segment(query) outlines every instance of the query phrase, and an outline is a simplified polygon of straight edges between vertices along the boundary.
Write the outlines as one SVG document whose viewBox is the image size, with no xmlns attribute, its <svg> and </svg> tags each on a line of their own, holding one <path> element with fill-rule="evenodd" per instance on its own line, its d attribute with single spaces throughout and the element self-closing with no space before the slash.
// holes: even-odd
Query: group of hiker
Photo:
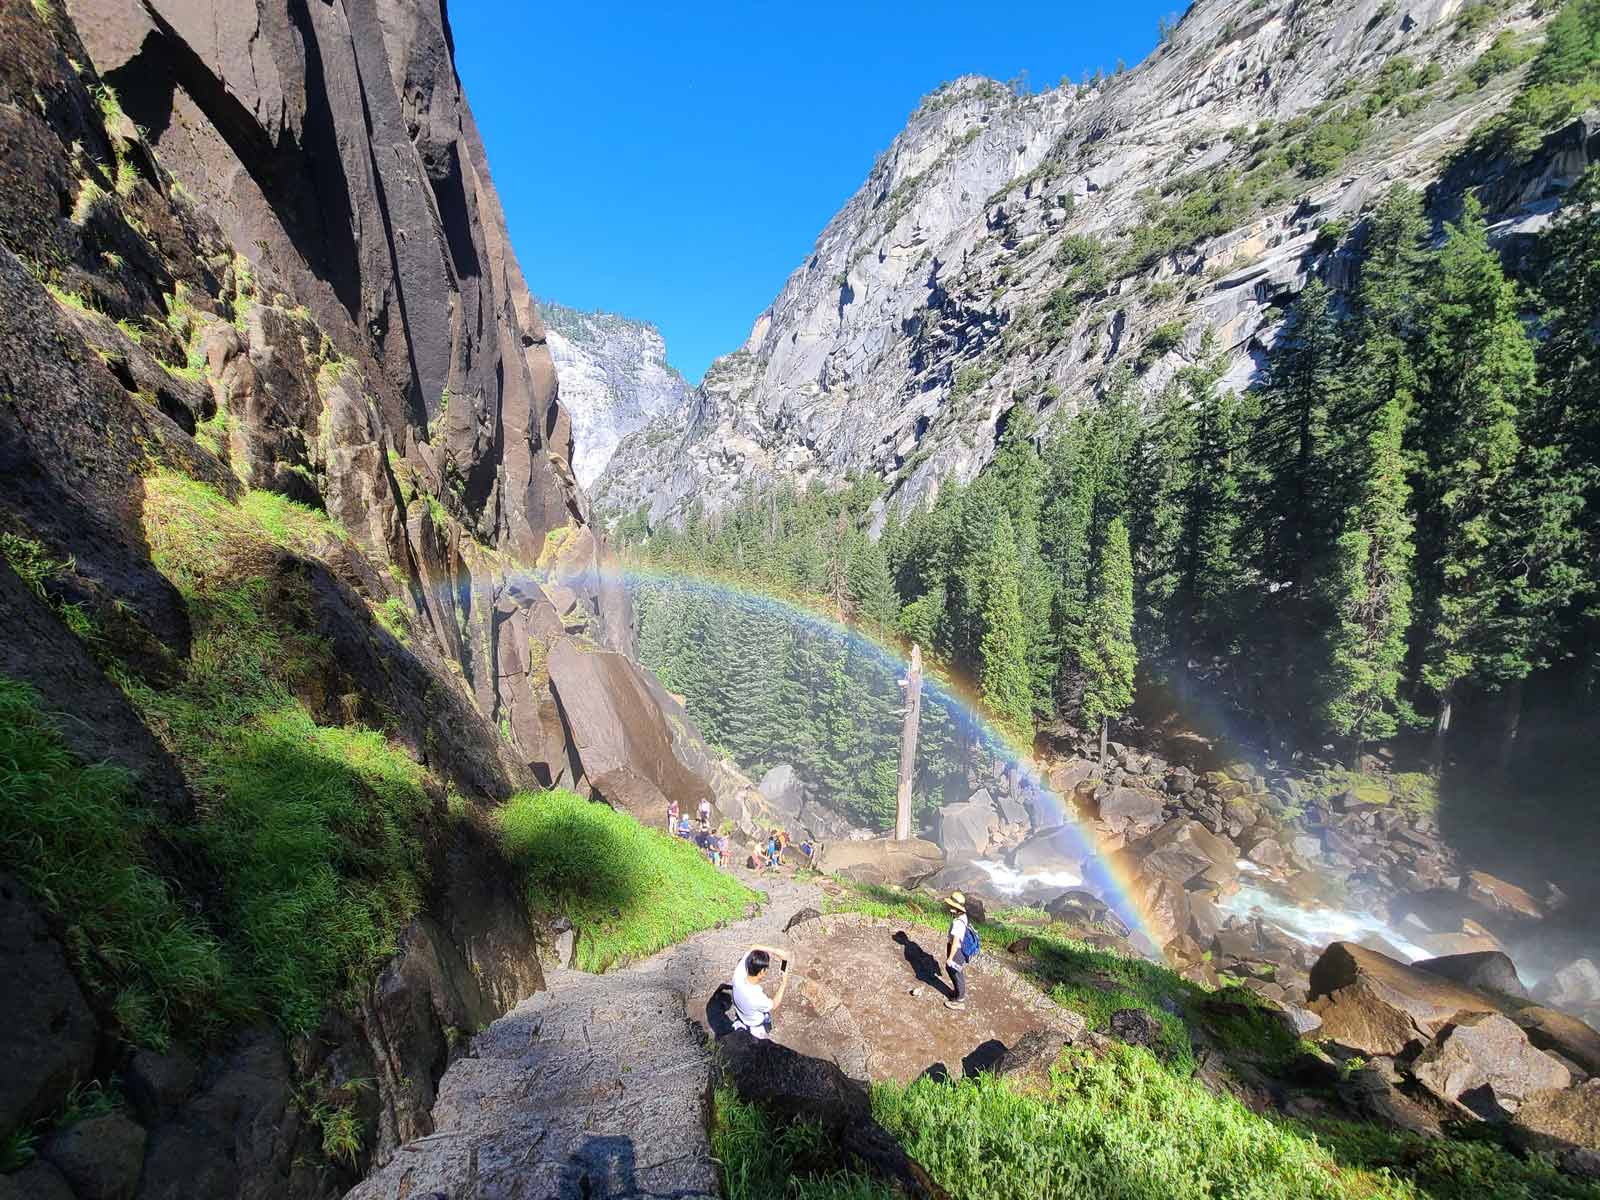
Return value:
<svg viewBox="0 0 1600 1200">
<path fill-rule="evenodd" d="M 693 824 L 676 799 L 669 800 L 667 808 L 667 827 L 669 834 L 693 841 L 706 854 L 712 865 L 720 868 L 729 864 L 729 839 L 726 833 L 712 830 L 712 807 L 709 799 L 702 798 L 696 811 L 696 820 Z M 791 845 L 791 838 L 786 830 L 774 828 L 754 846 L 746 861 L 746 868 L 758 872 L 789 864 L 785 856 Z M 799 844 L 798 850 L 804 865 L 811 866 L 815 863 L 819 847 L 807 840 Z"/>
<path fill-rule="evenodd" d="M 754 1039 L 768 1039 L 771 1035 L 774 1012 L 782 1003 L 789 979 L 789 960 L 784 950 L 758 944 L 750 947 L 735 966 L 731 981 L 732 1006 L 731 1017 L 733 1029 L 747 1031 Z M 957 890 L 945 898 L 944 905 L 951 918 L 945 942 L 944 965 L 951 981 L 950 993 L 944 1001 L 945 1007 L 958 1011 L 965 1010 L 967 993 L 965 968 L 980 951 L 979 938 L 968 917 L 966 897 Z M 778 965 L 778 986 L 775 994 L 769 995 L 761 982 L 775 961 Z"/>
</svg>

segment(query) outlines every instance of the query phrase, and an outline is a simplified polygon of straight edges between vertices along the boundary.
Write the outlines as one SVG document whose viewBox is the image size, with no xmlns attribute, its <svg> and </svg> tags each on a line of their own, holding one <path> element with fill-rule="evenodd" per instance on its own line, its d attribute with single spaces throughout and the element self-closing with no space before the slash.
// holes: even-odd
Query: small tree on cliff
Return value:
<svg viewBox="0 0 1600 1200">
<path fill-rule="evenodd" d="M 1133 701 L 1136 651 L 1133 639 L 1133 572 L 1127 526 L 1120 517 L 1110 523 L 1099 553 L 1093 591 L 1078 652 L 1084 687 L 1081 711 L 1083 722 L 1100 724 L 1100 758 L 1104 761 L 1109 719 L 1124 713 Z"/>
</svg>

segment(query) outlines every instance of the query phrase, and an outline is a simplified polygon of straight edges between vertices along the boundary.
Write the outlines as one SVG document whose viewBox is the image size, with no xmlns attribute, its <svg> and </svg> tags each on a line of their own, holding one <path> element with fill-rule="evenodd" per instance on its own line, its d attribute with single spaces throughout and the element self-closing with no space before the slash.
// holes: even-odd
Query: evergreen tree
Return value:
<svg viewBox="0 0 1600 1200">
<path fill-rule="evenodd" d="M 1119 517 L 1108 526 L 1097 560 L 1092 598 L 1077 652 L 1084 682 L 1081 712 L 1084 724 L 1100 726 L 1103 758 L 1106 729 L 1110 719 L 1122 715 L 1133 701 L 1136 654 L 1133 636 L 1133 571 L 1127 526 Z"/>
<path fill-rule="evenodd" d="M 1323 640 L 1323 663 L 1319 678 L 1319 715 L 1322 725 L 1359 747 L 1364 743 L 1396 734 L 1404 709 L 1399 698 L 1411 604 L 1410 570 L 1413 548 L 1402 440 L 1405 418 L 1399 397 L 1394 397 L 1378 412 L 1366 445 L 1359 448 L 1353 495 L 1337 539 L 1332 566 L 1323 583 L 1323 604 L 1333 615 L 1332 625 Z"/>
<path fill-rule="evenodd" d="M 978 654 L 979 676 L 984 704 L 1000 725 L 1016 735 L 1025 736 L 1032 731 L 1032 688 L 1027 655 L 1027 640 L 1018 587 L 1018 551 L 1009 513 L 1002 510 L 997 515 L 983 564 L 986 569 L 973 580 L 982 629 Z"/>
<path fill-rule="evenodd" d="M 1485 669 L 1490 629 L 1502 598 L 1500 582 L 1493 575 L 1493 546 L 1505 476 L 1519 457 L 1519 413 L 1531 399 L 1535 381 L 1533 348 L 1520 319 L 1516 287 L 1506 279 L 1475 200 L 1469 198 L 1461 222 L 1450 226 L 1431 279 L 1422 338 L 1422 371 L 1413 425 L 1417 450 L 1413 485 L 1419 504 L 1419 588 L 1423 617 L 1417 653 L 1422 683 L 1437 701 L 1437 734 L 1447 734 L 1460 684 Z"/>
</svg>

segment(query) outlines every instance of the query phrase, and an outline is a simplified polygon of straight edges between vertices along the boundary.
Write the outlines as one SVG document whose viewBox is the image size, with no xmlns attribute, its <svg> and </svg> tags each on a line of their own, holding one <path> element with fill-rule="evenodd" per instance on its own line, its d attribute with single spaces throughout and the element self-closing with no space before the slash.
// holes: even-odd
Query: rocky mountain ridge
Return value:
<svg viewBox="0 0 1600 1200">
<path fill-rule="evenodd" d="M 655 326 L 607 312 L 586 312 L 542 300 L 537 306 L 546 330 L 547 343 L 560 380 L 563 406 L 571 415 L 573 431 L 573 468 L 579 484 L 589 489 L 599 477 L 621 439 L 658 417 L 680 410 L 690 402 L 691 387 L 667 361 L 665 341 Z"/>
<path fill-rule="evenodd" d="M 1222 354 L 1228 384 L 1247 385 L 1274 337 L 1276 321 L 1316 268 L 1346 280 L 1350 235 L 1362 211 L 1394 183 L 1434 180 L 1479 121 L 1501 109 L 1519 79 L 1514 68 L 1468 84 L 1464 74 L 1503 31 L 1531 40 L 1548 12 L 1538 5 L 1476 6 L 1441 0 L 1406 5 L 1202 0 L 1143 64 L 1121 76 L 1022 96 L 991 80 L 965 77 L 929 95 L 736 352 L 715 362 L 690 405 L 624 441 L 593 493 L 602 509 L 679 520 L 694 502 L 713 512 L 759 480 L 835 481 L 854 471 L 883 477 L 900 505 L 927 498 L 945 477 L 968 481 L 990 458 L 1004 412 L 1022 401 L 1048 421 L 1122 378 L 1142 397 L 1157 394 L 1181 367 Z M 1547 199 L 1588 163 L 1582 131 L 1526 171 L 1505 171 L 1492 210 L 1504 236 L 1546 220 Z"/>
</svg>

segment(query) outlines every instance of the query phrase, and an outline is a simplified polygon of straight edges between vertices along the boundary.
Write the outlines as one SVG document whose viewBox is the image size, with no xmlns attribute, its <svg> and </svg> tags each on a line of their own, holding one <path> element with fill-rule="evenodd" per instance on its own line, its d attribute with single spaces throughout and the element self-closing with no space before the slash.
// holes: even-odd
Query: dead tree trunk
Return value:
<svg viewBox="0 0 1600 1200">
<path fill-rule="evenodd" d="M 905 711 L 897 789 L 895 837 L 898 842 L 910 838 L 912 785 L 914 773 L 919 720 L 922 677 L 920 647 L 914 644 L 909 668 L 905 681 Z"/>
</svg>

